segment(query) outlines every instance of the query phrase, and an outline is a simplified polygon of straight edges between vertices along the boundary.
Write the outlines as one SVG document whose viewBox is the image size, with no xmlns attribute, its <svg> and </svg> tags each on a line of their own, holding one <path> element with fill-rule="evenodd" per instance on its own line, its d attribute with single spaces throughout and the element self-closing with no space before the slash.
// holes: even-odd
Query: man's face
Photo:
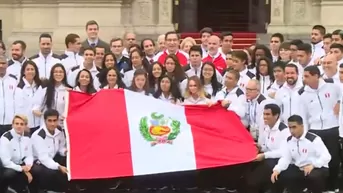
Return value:
<svg viewBox="0 0 343 193">
<path fill-rule="evenodd" d="M 292 85 L 296 84 L 296 83 L 298 79 L 298 75 L 295 68 L 293 67 L 286 67 L 285 70 L 285 74 L 286 80 L 288 85 Z"/>
<path fill-rule="evenodd" d="M 99 28 L 98 30 L 98 25 L 94 24 L 92 25 L 88 25 L 86 31 L 87 35 L 89 39 L 96 39 L 98 36 Z"/>
<path fill-rule="evenodd" d="M 16 131 L 21 133 L 25 131 L 27 125 L 23 120 L 19 118 L 15 118 L 13 121 L 12 126 Z"/>
<path fill-rule="evenodd" d="M 208 44 L 208 40 L 211 35 L 212 34 L 208 33 L 204 32 L 206 33 L 202 33 L 201 37 L 201 41 L 203 46 L 207 46 Z"/>
<path fill-rule="evenodd" d="M 244 62 L 246 61 L 242 61 L 242 60 L 238 58 L 233 56 L 232 59 L 232 68 L 235 70 L 239 71 L 239 72 L 243 69 L 245 65 Z"/>
<path fill-rule="evenodd" d="M 220 46 L 220 41 L 218 37 L 210 37 L 208 40 L 208 48 L 209 54 L 213 56 L 217 54 L 218 52 L 218 50 Z"/>
<path fill-rule="evenodd" d="M 127 47 L 127 48 L 134 44 L 136 44 L 136 35 L 132 33 L 128 33 L 125 38 L 125 44 Z"/>
<path fill-rule="evenodd" d="M 248 100 L 252 100 L 256 98 L 259 94 L 260 91 L 259 91 L 255 82 L 250 81 L 250 83 L 249 81 L 246 87 L 246 97 Z"/>
<path fill-rule="evenodd" d="M 343 58 L 343 54 L 341 50 L 338 48 L 331 48 L 330 50 L 330 54 L 333 54 L 338 62 L 340 60 Z"/>
<path fill-rule="evenodd" d="M 226 73 L 225 80 L 225 86 L 229 88 L 232 88 L 236 86 L 237 85 L 237 81 L 235 75 L 232 73 Z"/>
<path fill-rule="evenodd" d="M 298 49 L 296 45 L 290 45 L 291 55 L 291 57 L 293 61 L 297 61 L 297 53 Z"/>
<path fill-rule="evenodd" d="M 58 124 L 58 116 L 48 116 L 45 121 L 46 126 L 49 131 L 53 131 L 57 128 Z"/>
<path fill-rule="evenodd" d="M 285 73 L 283 69 L 279 67 L 275 67 L 273 68 L 273 72 L 275 79 L 275 80 L 279 81 L 283 81 L 285 78 Z"/>
<path fill-rule="evenodd" d="M 278 115 L 275 115 L 275 117 L 272 113 L 271 109 L 264 109 L 263 115 L 264 121 L 265 124 L 268 125 L 272 125 L 277 121 L 278 117 Z"/>
<path fill-rule="evenodd" d="M 122 52 L 124 48 L 121 41 L 114 41 L 116 42 L 112 42 L 111 46 L 111 50 L 113 54 L 117 56 L 121 56 L 122 54 Z"/>
<path fill-rule="evenodd" d="M 338 34 L 336 35 L 332 35 L 332 43 L 334 43 L 343 44 L 343 41 L 340 35 Z"/>
<path fill-rule="evenodd" d="M 15 60 L 18 60 L 22 58 L 24 53 L 22 52 L 24 52 L 21 46 L 21 44 L 12 44 L 11 49 L 12 58 Z"/>
<path fill-rule="evenodd" d="M 311 42 L 313 43 L 317 43 L 321 41 L 322 41 L 323 37 L 323 36 L 320 32 L 319 30 L 315 29 L 313 29 L 311 35 Z"/>
<path fill-rule="evenodd" d="M 306 52 L 302 50 L 298 50 L 297 53 L 297 60 L 299 63 L 299 64 L 303 65 L 307 65 L 309 62 L 311 58 L 311 55 L 306 53 Z"/>
<path fill-rule="evenodd" d="M 69 48 L 75 52 L 75 53 L 79 53 L 81 47 L 81 43 L 80 38 L 76 38 L 75 41 L 75 43 L 73 43 L 69 44 Z"/>
<path fill-rule="evenodd" d="M 84 55 L 84 59 L 86 63 L 90 64 L 94 62 L 94 60 L 95 56 L 93 51 L 91 50 L 85 50 Z"/>
<path fill-rule="evenodd" d="M 6 70 L 8 66 L 8 64 L 6 60 L 0 60 L 0 74 L 4 75 L 6 72 Z"/>
<path fill-rule="evenodd" d="M 195 51 L 191 51 L 189 55 L 190 57 L 190 63 L 192 66 L 197 68 L 200 67 L 202 59 L 202 57 L 200 53 L 200 52 Z"/>
<path fill-rule="evenodd" d="M 330 47 L 332 44 L 332 39 L 330 38 L 327 38 L 323 39 L 323 47 L 325 51 L 326 54 L 330 52 Z"/>
<path fill-rule="evenodd" d="M 225 49 L 232 49 L 233 41 L 233 36 L 229 35 L 230 36 L 225 36 L 223 39 L 222 43 L 222 47 Z"/>
<path fill-rule="evenodd" d="M 303 80 L 305 84 L 311 87 L 314 87 L 317 82 L 318 82 L 319 78 L 315 75 L 312 76 L 308 71 L 304 71 Z"/>
<path fill-rule="evenodd" d="M 271 50 L 275 50 L 273 51 L 279 50 L 279 48 L 281 44 L 281 42 L 279 38 L 277 37 L 272 37 L 270 41 L 270 46 Z"/>
<path fill-rule="evenodd" d="M 166 40 L 165 45 L 166 43 L 166 48 L 171 51 L 176 51 L 179 47 L 179 43 L 180 45 L 179 39 L 177 35 L 178 34 L 168 34 L 170 35 L 166 36 Z"/>
<path fill-rule="evenodd" d="M 288 122 L 288 126 L 290 130 L 291 135 L 297 138 L 300 138 L 303 132 L 303 125 L 299 125 L 298 123 L 294 122 Z"/>
<path fill-rule="evenodd" d="M 325 71 L 325 72 L 329 70 L 333 70 L 337 69 L 337 59 L 336 61 L 335 56 L 331 56 L 329 55 L 325 57 L 322 63 L 323 70 Z"/>
<path fill-rule="evenodd" d="M 100 48 L 98 47 L 94 50 L 96 51 L 95 60 L 101 62 L 102 61 L 105 54 L 105 49 L 104 48 Z"/>
<path fill-rule="evenodd" d="M 144 51 L 147 56 L 153 56 L 155 53 L 155 47 L 152 41 L 150 40 L 145 40 L 143 43 L 143 47 Z"/>
<path fill-rule="evenodd" d="M 42 52 L 42 54 L 46 55 L 51 53 L 52 47 L 52 42 L 50 38 L 41 38 L 39 43 L 41 52 Z"/>
</svg>

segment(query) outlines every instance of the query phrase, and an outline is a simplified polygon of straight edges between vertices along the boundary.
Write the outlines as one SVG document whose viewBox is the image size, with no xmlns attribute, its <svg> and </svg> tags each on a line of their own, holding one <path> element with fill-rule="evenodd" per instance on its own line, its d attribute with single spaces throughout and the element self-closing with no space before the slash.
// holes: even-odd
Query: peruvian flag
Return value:
<svg viewBox="0 0 343 193">
<path fill-rule="evenodd" d="M 71 91 L 66 99 L 67 104 L 65 125 L 68 144 L 68 159 L 69 179 L 88 179 L 120 177 L 183 171 L 231 165 L 249 162 L 255 159 L 257 151 L 253 139 L 241 123 L 237 115 L 223 108 L 219 104 L 211 107 L 203 106 L 184 106 L 176 105 L 148 96 L 126 90 L 106 89 L 92 95 Z"/>
</svg>

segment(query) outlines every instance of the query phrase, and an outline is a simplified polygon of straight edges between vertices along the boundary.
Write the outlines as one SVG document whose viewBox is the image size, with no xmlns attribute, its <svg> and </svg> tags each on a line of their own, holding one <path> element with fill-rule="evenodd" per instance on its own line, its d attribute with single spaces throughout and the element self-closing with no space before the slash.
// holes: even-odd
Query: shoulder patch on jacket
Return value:
<svg viewBox="0 0 343 193">
<path fill-rule="evenodd" d="M 281 121 L 278 128 L 281 132 L 282 131 L 288 127 L 282 122 Z"/>
<path fill-rule="evenodd" d="M 46 137 L 46 133 L 44 129 L 42 129 L 38 132 L 38 136 L 39 136 L 43 139 L 47 138 Z"/>
<path fill-rule="evenodd" d="M 14 64 L 15 63 L 12 59 L 8 61 L 8 66 L 10 66 Z"/>
<path fill-rule="evenodd" d="M 312 142 L 314 141 L 317 136 L 318 135 L 312 134 L 314 133 L 307 132 L 305 136 L 305 138 Z"/>
<path fill-rule="evenodd" d="M 52 56 L 53 58 L 60 59 L 60 55 L 53 53 Z"/>
<path fill-rule="evenodd" d="M 64 54 L 63 54 L 59 56 L 59 59 L 62 60 L 68 58 L 68 55 Z"/>
<path fill-rule="evenodd" d="M 261 93 L 257 99 L 257 101 L 259 104 L 266 99 Z"/>
<path fill-rule="evenodd" d="M 78 65 L 71 68 L 71 70 L 72 72 L 80 68 L 80 66 Z"/>
<path fill-rule="evenodd" d="M 301 95 L 304 93 L 304 87 L 305 89 L 304 85 L 300 90 L 299 88 L 298 94 Z"/>
<path fill-rule="evenodd" d="M 7 131 L 3 136 L 9 140 L 10 142 L 13 138 L 13 137 L 10 131 Z"/>
<path fill-rule="evenodd" d="M 323 80 L 327 83 L 334 83 L 334 80 L 331 78 L 327 78 Z"/>
<path fill-rule="evenodd" d="M 18 88 L 23 89 L 25 85 L 26 84 L 22 81 L 20 81 L 17 86 Z"/>
<path fill-rule="evenodd" d="M 15 75 L 11 74 L 9 74 L 10 77 L 15 79 L 16 81 L 17 79 L 17 77 Z"/>
<path fill-rule="evenodd" d="M 244 92 L 239 88 L 237 88 L 236 93 L 237 97 L 242 96 L 240 95 L 244 95 Z"/>
<path fill-rule="evenodd" d="M 291 140 L 292 139 L 292 135 L 287 138 L 287 142 Z"/>
<path fill-rule="evenodd" d="M 255 76 L 253 73 L 248 70 L 246 74 L 250 79 L 254 78 Z"/>
<path fill-rule="evenodd" d="M 30 133 L 25 131 L 24 134 L 24 136 L 29 137 L 30 137 Z"/>
<path fill-rule="evenodd" d="M 190 64 L 187 65 L 183 67 L 183 68 L 185 72 L 191 69 Z"/>
<path fill-rule="evenodd" d="M 39 54 L 35 54 L 37 55 L 34 55 L 30 57 L 29 56 L 29 60 L 33 60 L 34 59 L 39 58 Z"/>
</svg>

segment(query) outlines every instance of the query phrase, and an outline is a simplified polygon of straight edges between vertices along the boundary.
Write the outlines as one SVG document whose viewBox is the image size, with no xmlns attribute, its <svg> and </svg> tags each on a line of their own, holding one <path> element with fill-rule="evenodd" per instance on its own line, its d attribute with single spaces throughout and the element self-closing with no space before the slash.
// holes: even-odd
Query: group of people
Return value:
<svg viewBox="0 0 343 193">
<path fill-rule="evenodd" d="M 339 191 L 339 174 L 341 162 L 341 140 L 343 136 L 342 109 L 343 55 L 343 31 L 337 30 L 331 34 L 326 32 L 325 27 L 320 25 L 313 26 L 310 45 L 298 39 L 286 43 L 281 33 L 272 34 L 269 47 L 257 44 L 243 50 L 233 50 L 234 35 L 230 32 L 214 33 L 211 28 L 205 28 L 200 31 L 202 45 L 197 45 L 191 37 L 181 41 L 179 35 L 172 31 L 158 37 L 157 45 L 153 39 L 145 38 L 138 45 L 135 33 L 126 33 L 123 38 L 114 38 L 108 43 L 98 38 L 99 26 L 96 21 L 89 21 L 85 26 L 88 38 L 82 42 L 78 34 L 68 34 L 65 39 L 66 52 L 60 56 L 52 52 L 52 37 L 48 34 L 42 34 L 39 38 L 40 52 L 36 55 L 28 58 L 25 56 L 26 44 L 21 40 L 13 41 L 10 49 L 11 57 L 6 58 L 7 51 L 4 43 L 0 42 L 0 136 L 0 191 L 5 193 L 7 189 L 12 189 L 19 193 L 26 192 L 53 191 L 57 192 L 76 191 L 78 185 L 68 183 L 65 159 L 67 152 L 65 135 L 63 127 L 66 93 L 70 90 L 93 94 L 102 89 L 126 89 L 177 105 L 211 105 L 220 102 L 223 107 L 236 113 L 256 142 L 256 160 L 230 172 L 230 167 L 209 169 L 179 176 L 164 174 L 157 177 L 154 183 L 141 177 L 133 180 L 119 179 L 123 186 L 130 191 L 136 187 L 156 191 L 170 190 L 177 191 L 181 186 L 183 191 L 237 191 L 247 193 L 257 193 L 269 190 L 276 193 L 285 191 L 295 193 L 307 190 L 313 193 Z M 118 179 L 109 183 L 118 188 Z"/>
</svg>

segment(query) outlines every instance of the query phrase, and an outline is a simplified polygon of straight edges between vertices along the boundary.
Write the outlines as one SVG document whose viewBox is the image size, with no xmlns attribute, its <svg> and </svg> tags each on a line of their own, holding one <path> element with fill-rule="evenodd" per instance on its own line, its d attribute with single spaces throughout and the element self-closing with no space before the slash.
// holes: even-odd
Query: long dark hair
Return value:
<svg viewBox="0 0 343 193">
<path fill-rule="evenodd" d="M 111 55 L 113 57 L 114 61 L 114 67 L 118 66 L 117 65 L 117 60 L 115 56 L 112 52 L 108 52 L 110 53 L 106 53 L 103 58 L 102 63 L 102 69 L 105 69 L 106 68 L 106 64 L 105 66 L 107 56 Z"/>
<path fill-rule="evenodd" d="M 137 69 L 134 73 L 134 78 L 133 76 L 132 84 L 129 89 L 135 92 L 137 92 L 138 89 L 136 85 L 136 81 L 135 81 L 137 77 L 137 76 L 141 75 L 145 75 L 144 76 L 146 80 L 145 85 L 144 83 L 143 90 L 145 91 L 145 95 L 149 95 L 150 94 L 149 90 L 149 86 L 147 72 L 143 69 Z"/>
<path fill-rule="evenodd" d="M 201 68 L 200 79 L 200 80 L 203 86 L 204 85 L 205 87 L 205 83 L 203 73 L 204 66 L 206 65 L 210 66 L 213 70 L 213 72 L 214 72 L 212 77 L 211 78 L 211 84 L 213 91 L 212 93 L 206 93 L 213 96 L 215 96 L 217 92 L 221 90 L 221 85 L 218 81 L 217 76 L 216 69 L 213 63 L 211 62 L 206 62 L 204 63 L 203 64 Z"/>
<path fill-rule="evenodd" d="M 89 84 L 88 84 L 86 89 L 86 93 L 91 94 L 95 93 L 96 91 L 96 89 L 94 87 L 94 81 L 92 75 L 89 70 L 85 69 L 83 69 L 79 71 L 76 77 L 75 81 L 75 85 L 79 87 L 80 89 L 80 86 L 79 79 L 82 72 L 87 72 L 90 78 L 90 80 Z"/>
<path fill-rule="evenodd" d="M 132 55 L 133 53 L 137 52 L 138 54 L 142 59 L 142 65 L 145 71 L 148 72 L 149 72 L 150 65 L 148 61 L 146 60 L 145 59 L 145 55 L 143 51 L 140 50 L 142 49 L 135 49 L 133 50 L 132 50 L 130 54 L 130 58 L 129 69 L 133 70 L 131 69 L 133 69 L 132 60 L 131 61 Z"/>
<path fill-rule="evenodd" d="M 268 48 L 267 46 L 259 44 L 260 45 L 256 45 L 251 56 L 251 63 L 250 68 L 256 67 L 257 60 L 255 55 L 257 50 L 263 50 L 265 54 L 265 57 L 271 59 L 269 60 L 273 61 L 273 58 L 271 52 Z"/>
<path fill-rule="evenodd" d="M 33 79 L 33 80 L 35 83 L 35 87 L 38 88 L 40 86 L 42 86 L 42 82 L 39 76 L 39 71 L 37 66 L 34 62 L 30 60 L 26 60 L 22 66 L 20 72 L 20 77 L 18 85 L 18 87 L 22 88 L 25 84 L 24 80 L 23 79 L 25 76 L 25 70 L 28 65 L 34 66 L 33 67 L 35 70 L 35 75 Z"/>
<path fill-rule="evenodd" d="M 171 83 L 169 91 L 173 98 L 174 102 L 176 102 L 178 100 L 182 101 L 182 98 L 178 85 L 170 76 L 166 75 L 163 75 L 159 78 L 158 89 L 154 94 L 153 96 L 156 98 L 159 98 L 162 94 L 163 92 L 161 88 L 161 81 L 165 78 L 167 78 L 170 82 Z"/>
<path fill-rule="evenodd" d="M 175 68 L 171 75 L 168 76 L 172 76 L 173 79 L 177 82 L 181 82 L 185 79 L 187 78 L 186 74 L 180 64 L 176 55 L 175 54 L 171 54 L 166 57 L 165 62 L 166 64 L 166 62 L 169 58 L 173 60 L 175 64 Z"/>
<path fill-rule="evenodd" d="M 273 68 L 273 64 L 271 60 L 270 59 L 266 57 L 262 57 L 261 59 L 257 61 L 256 68 L 256 79 L 259 80 L 260 80 L 261 76 L 259 68 L 260 64 L 261 61 L 265 61 L 267 64 L 268 71 L 267 74 L 269 77 L 271 82 L 274 82 L 275 78 L 274 79 Z"/>
<path fill-rule="evenodd" d="M 100 88 L 103 88 L 108 85 L 107 77 L 108 73 L 112 70 L 114 70 L 117 76 L 117 80 L 116 83 L 118 86 L 118 88 L 126 88 L 125 84 L 124 84 L 122 79 L 121 74 L 117 69 L 118 68 L 116 68 L 110 67 L 112 68 L 107 68 L 102 71 L 101 76 L 100 78 L 99 76 L 99 80 L 101 77 L 102 82 L 101 83 Z"/>
<path fill-rule="evenodd" d="M 55 86 L 56 82 L 54 78 L 54 70 L 59 67 L 63 70 L 64 76 L 64 77 L 62 80 L 62 84 L 66 87 L 71 88 L 71 87 L 67 82 L 67 76 L 66 71 L 64 67 L 61 63 L 57 63 L 51 68 L 49 80 L 48 79 L 47 85 L 45 97 L 45 103 L 44 105 L 49 109 L 51 109 L 53 104 L 54 104 L 55 96 Z"/>
<path fill-rule="evenodd" d="M 157 80 L 161 78 L 165 73 L 166 72 L 164 67 L 160 62 L 156 61 L 152 63 L 148 74 L 149 84 L 150 88 L 155 88 L 155 84 L 159 83 L 155 80 Z M 161 68 L 162 72 L 161 70 L 161 76 L 157 79 L 154 76 L 152 72 L 153 72 L 153 68 L 156 64 L 157 65 Z"/>
</svg>

